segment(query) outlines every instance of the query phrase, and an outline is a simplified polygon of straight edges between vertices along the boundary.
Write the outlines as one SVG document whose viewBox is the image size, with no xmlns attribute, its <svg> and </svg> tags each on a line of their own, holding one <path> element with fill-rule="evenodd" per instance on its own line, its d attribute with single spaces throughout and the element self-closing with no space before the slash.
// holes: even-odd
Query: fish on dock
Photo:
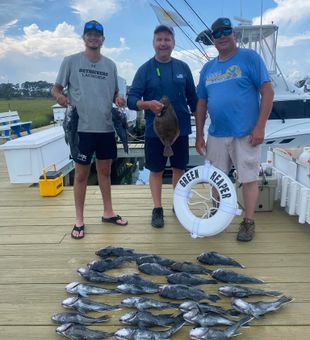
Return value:
<svg viewBox="0 0 310 340">
<path fill-rule="evenodd" d="M 63 313 L 58 313 L 53 315 L 51 319 L 56 323 L 60 324 L 71 323 L 75 323 L 87 325 L 91 325 L 92 324 L 105 322 L 109 320 L 110 319 L 109 317 L 105 315 L 97 318 L 86 316 L 76 312 L 65 312 Z"/>
<path fill-rule="evenodd" d="M 163 266 L 167 266 L 168 267 L 177 261 L 156 255 L 145 255 L 143 256 L 137 257 L 136 260 L 137 265 L 139 265 L 145 263 L 157 263 Z"/>
<path fill-rule="evenodd" d="M 207 268 L 201 265 L 185 261 L 186 262 L 176 262 L 169 267 L 174 271 L 182 272 L 186 272 L 194 274 L 211 274 L 212 272 L 212 270 L 210 270 Z"/>
<path fill-rule="evenodd" d="M 155 132 L 161 141 L 164 146 L 164 150 L 163 155 L 166 157 L 170 157 L 174 154 L 171 146 L 175 142 L 178 137 L 180 133 L 179 124 L 178 119 L 173 107 L 170 102 L 169 98 L 167 96 L 163 96 L 159 101 L 163 104 L 163 108 L 160 115 L 155 115 L 153 123 L 153 127 Z"/>
<path fill-rule="evenodd" d="M 216 284 L 217 282 L 216 280 L 212 279 L 204 279 L 186 272 L 179 272 L 177 273 L 173 273 L 167 276 L 167 279 L 168 283 L 173 284 L 183 284 L 191 286 L 206 284 Z"/>
<path fill-rule="evenodd" d="M 56 334 L 61 335 L 70 339 L 94 339 L 92 340 L 106 339 L 114 337 L 114 332 L 110 333 L 97 330 L 91 330 L 80 324 L 71 323 L 67 323 L 61 325 L 56 328 Z"/>
<path fill-rule="evenodd" d="M 146 311 L 136 311 L 134 312 L 130 312 L 120 317 L 120 321 L 123 323 L 133 325 L 137 325 L 139 329 L 140 328 L 147 328 L 157 326 L 162 326 L 164 327 L 169 326 L 175 324 L 179 321 L 183 321 L 183 314 L 179 314 L 179 316 L 173 316 L 173 314 L 163 314 L 155 315 L 150 312 Z"/>
<path fill-rule="evenodd" d="M 118 257 L 123 256 L 134 257 L 132 258 L 138 257 L 143 255 L 147 255 L 148 254 L 136 253 L 134 249 L 121 247 L 108 246 L 108 247 L 101 248 L 96 251 L 95 254 L 100 257 L 103 258 L 112 257 L 110 256 Z"/>
<path fill-rule="evenodd" d="M 278 296 L 282 295 L 282 293 L 278 291 L 267 291 L 262 289 L 258 289 L 249 287 L 234 285 L 230 285 L 226 286 L 223 286 L 218 288 L 218 292 L 223 295 L 230 297 L 238 297 L 238 298 L 251 296 L 255 295 L 264 296 Z"/>
<path fill-rule="evenodd" d="M 181 329 L 185 322 L 184 320 L 183 320 L 178 323 L 170 328 L 169 330 L 165 331 L 154 331 L 145 329 L 133 328 L 124 328 L 117 330 L 114 334 L 114 335 L 117 340 L 142 340 L 146 339 L 157 340 L 167 340 L 180 329 Z"/>
<path fill-rule="evenodd" d="M 192 310 L 198 310 L 203 313 L 209 313 L 207 312 L 215 313 L 221 315 L 239 316 L 241 312 L 235 311 L 237 310 L 231 309 L 227 310 L 223 308 L 218 306 L 212 305 L 206 302 L 187 301 L 180 304 L 179 309 L 184 313 L 186 313 Z"/>
<path fill-rule="evenodd" d="M 237 335 L 240 335 L 240 333 L 238 334 L 235 332 L 241 327 L 243 327 L 249 323 L 253 318 L 254 317 L 247 316 L 236 322 L 232 325 L 223 330 L 219 329 L 212 328 L 206 327 L 199 327 L 195 328 L 190 331 L 190 338 L 194 340 L 207 339 L 224 340 Z"/>
<path fill-rule="evenodd" d="M 156 300 L 154 299 L 141 297 L 135 296 L 137 297 L 129 297 L 122 300 L 121 302 L 124 306 L 129 307 L 134 307 L 139 310 L 144 310 L 152 308 L 160 309 L 171 308 L 179 308 L 179 304 Z"/>
<path fill-rule="evenodd" d="M 138 264 L 138 269 L 142 272 L 149 275 L 168 275 L 172 273 L 173 273 L 173 271 L 166 267 L 157 263 L 143 263 L 139 265 Z"/>
<path fill-rule="evenodd" d="M 139 284 L 138 283 L 134 284 L 124 283 L 117 286 L 117 290 L 122 293 L 135 294 L 142 294 L 147 293 L 151 294 L 156 293 L 159 291 L 159 286 L 156 284 L 151 285 Z"/>
<path fill-rule="evenodd" d="M 196 301 L 207 299 L 211 301 L 215 302 L 221 298 L 217 295 L 213 294 L 208 294 L 203 290 L 190 287 L 186 285 L 177 284 L 174 284 L 170 285 L 163 285 L 159 286 L 159 295 L 163 297 L 168 298 L 179 300 L 190 299 Z"/>
<path fill-rule="evenodd" d="M 232 307 L 242 313 L 247 314 L 254 317 L 258 319 L 261 316 L 269 312 L 275 311 L 282 307 L 282 306 L 287 304 L 293 301 L 293 298 L 285 296 L 281 296 L 278 300 L 271 302 L 267 302 L 259 301 L 251 303 L 245 301 L 239 298 L 233 298 L 231 302 Z"/>
<path fill-rule="evenodd" d="M 94 260 L 88 263 L 87 265 L 89 269 L 94 270 L 99 272 L 103 272 L 110 269 L 119 268 L 124 262 L 128 262 L 133 261 L 132 257 L 121 256 L 114 259 L 106 258 L 107 259 Z"/>
<path fill-rule="evenodd" d="M 70 297 L 64 300 L 63 299 L 62 306 L 65 308 L 74 309 L 83 314 L 94 311 L 99 312 L 109 311 L 114 310 L 112 311 L 120 310 L 121 306 L 120 305 L 116 305 L 114 306 L 102 303 L 79 297 Z"/>
<path fill-rule="evenodd" d="M 229 326 L 234 324 L 235 322 L 219 314 L 210 312 L 203 313 L 197 309 L 194 309 L 184 314 L 183 313 L 184 320 L 190 323 L 197 325 L 201 327 L 206 327 L 218 325 L 227 325 Z"/>
<path fill-rule="evenodd" d="M 203 264 L 212 265 L 232 266 L 236 267 L 245 268 L 245 266 L 236 261 L 232 258 L 216 252 L 215 251 L 211 251 L 211 252 L 206 251 L 202 253 L 196 259 Z"/>
<path fill-rule="evenodd" d="M 94 270 L 87 268 L 82 267 L 77 270 L 78 274 L 88 281 L 93 282 L 97 282 L 97 283 L 101 282 L 110 283 L 116 283 L 118 282 L 118 278 L 104 274 L 98 272 Z"/>
<path fill-rule="evenodd" d="M 119 294 L 119 292 L 113 289 L 108 289 L 95 286 L 81 283 L 79 282 L 70 282 L 65 288 L 67 292 L 80 295 L 81 296 L 86 297 L 90 295 L 96 295 L 115 294 Z"/>
<path fill-rule="evenodd" d="M 221 269 L 217 269 L 211 273 L 211 276 L 215 279 L 222 282 L 229 283 L 245 283 L 262 284 L 265 282 L 264 281 L 251 276 L 246 275 L 242 274 L 229 270 Z"/>
</svg>

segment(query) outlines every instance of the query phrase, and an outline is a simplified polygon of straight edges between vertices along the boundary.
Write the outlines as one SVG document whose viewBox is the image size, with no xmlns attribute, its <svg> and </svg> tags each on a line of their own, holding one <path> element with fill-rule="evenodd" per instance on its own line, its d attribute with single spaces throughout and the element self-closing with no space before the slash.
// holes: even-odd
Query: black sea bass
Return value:
<svg viewBox="0 0 310 340">
<path fill-rule="evenodd" d="M 173 151 L 171 146 L 175 141 L 178 137 L 180 132 L 179 128 L 178 119 L 168 97 L 164 96 L 159 100 L 164 106 L 161 112 L 160 116 L 155 116 L 153 124 L 154 130 L 165 147 L 163 154 L 165 157 L 169 157 L 173 155 Z"/>
</svg>

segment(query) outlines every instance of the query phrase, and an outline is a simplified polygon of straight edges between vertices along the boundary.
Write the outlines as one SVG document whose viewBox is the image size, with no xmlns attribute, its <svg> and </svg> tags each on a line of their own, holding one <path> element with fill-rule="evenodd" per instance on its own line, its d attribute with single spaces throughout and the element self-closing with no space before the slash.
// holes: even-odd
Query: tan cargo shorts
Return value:
<svg viewBox="0 0 310 340">
<path fill-rule="evenodd" d="M 206 159 L 210 161 L 212 165 L 218 168 L 227 174 L 231 169 L 233 165 L 237 171 L 238 179 L 240 183 L 247 183 L 255 181 L 258 179 L 261 154 L 261 145 L 253 146 L 249 143 L 250 135 L 238 138 L 232 137 L 216 137 L 208 135 L 206 153 Z"/>
</svg>

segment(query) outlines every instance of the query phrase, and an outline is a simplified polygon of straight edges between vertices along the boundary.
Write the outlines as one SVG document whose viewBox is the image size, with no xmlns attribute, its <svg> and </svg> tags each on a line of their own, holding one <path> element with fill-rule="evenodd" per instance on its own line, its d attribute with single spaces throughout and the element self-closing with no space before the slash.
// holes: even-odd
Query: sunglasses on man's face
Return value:
<svg viewBox="0 0 310 340">
<path fill-rule="evenodd" d="M 85 29 L 90 30 L 94 29 L 95 30 L 102 32 L 103 30 L 103 26 L 100 24 L 91 23 L 87 23 L 85 26 Z"/>
<path fill-rule="evenodd" d="M 226 29 L 214 31 L 211 33 L 213 38 L 215 39 L 219 39 L 220 38 L 224 35 L 224 36 L 228 36 L 232 34 L 232 28 L 226 28 Z"/>
</svg>

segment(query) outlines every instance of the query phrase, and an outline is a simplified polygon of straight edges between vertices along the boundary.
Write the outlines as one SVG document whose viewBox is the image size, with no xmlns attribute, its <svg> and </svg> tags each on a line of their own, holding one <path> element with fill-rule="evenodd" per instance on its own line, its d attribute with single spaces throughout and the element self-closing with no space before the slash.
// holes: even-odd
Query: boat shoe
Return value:
<svg viewBox="0 0 310 340">
<path fill-rule="evenodd" d="M 151 225 L 156 228 L 162 228 L 164 227 L 164 223 L 163 208 L 161 207 L 157 207 L 159 208 L 154 208 L 152 212 L 152 216 Z"/>
<path fill-rule="evenodd" d="M 240 227 L 237 236 L 237 240 L 240 241 L 246 241 L 244 242 L 250 241 L 253 239 L 255 232 L 255 225 L 254 221 L 250 221 L 245 219 L 240 223 Z"/>
</svg>

